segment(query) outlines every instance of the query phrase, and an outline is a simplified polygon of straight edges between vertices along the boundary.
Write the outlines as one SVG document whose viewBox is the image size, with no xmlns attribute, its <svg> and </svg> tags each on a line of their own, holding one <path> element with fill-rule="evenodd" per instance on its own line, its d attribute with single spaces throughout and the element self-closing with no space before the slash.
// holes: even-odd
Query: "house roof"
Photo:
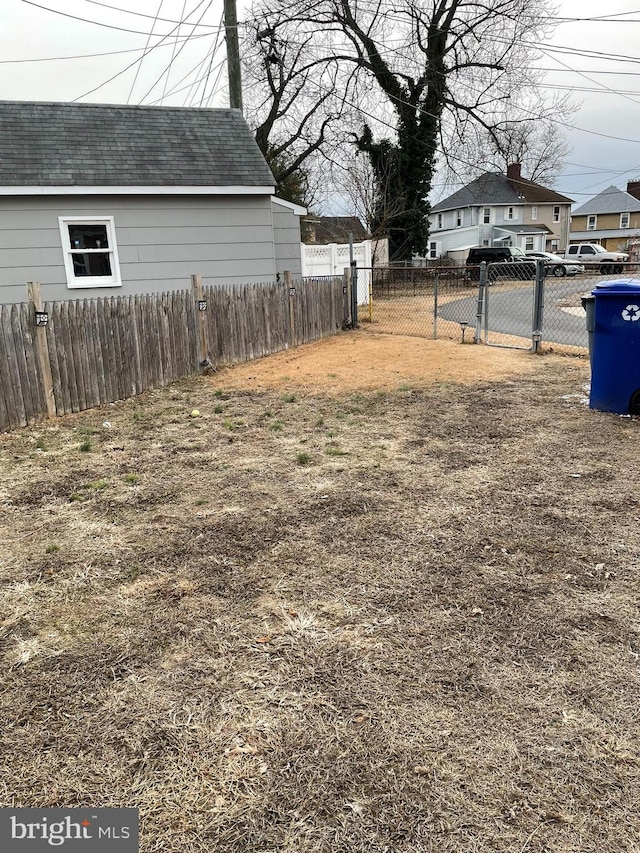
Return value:
<svg viewBox="0 0 640 853">
<path fill-rule="evenodd" d="M 514 205 L 554 203 L 570 204 L 573 200 L 525 178 L 508 178 L 505 174 L 488 172 L 481 175 L 476 179 L 455 193 L 433 206 L 431 210 L 434 213 L 471 206 Z"/>
<path fill-rule="evenodd" d="M 239 110 L 110 105 L 83 103 L 51 103 L 0 101 L 0 187 L 93 187 L 169 187 L 188 186 L 273 188 L 274 178 Z"/>
<path fill-rule="evenodd" d="M 640 200 L 636 198 L 632 195 L 611 185 L 593 198 L 573 211 L 573 215 L 608 214 L 616 214 L 624 212 L 635 212 L 640 211 Z"/>
<path fill-rule="evenodd" d="M 352 233 L 354 242 L 361 242 L 369 237 L 368 233 L 359 218 L 354 216 L 337 217 L 309 217 L 305 220 L 309 230 L 314 236 L 313 242 L 318 244 L 339 243 L 347 243 Z"/>
</svg>

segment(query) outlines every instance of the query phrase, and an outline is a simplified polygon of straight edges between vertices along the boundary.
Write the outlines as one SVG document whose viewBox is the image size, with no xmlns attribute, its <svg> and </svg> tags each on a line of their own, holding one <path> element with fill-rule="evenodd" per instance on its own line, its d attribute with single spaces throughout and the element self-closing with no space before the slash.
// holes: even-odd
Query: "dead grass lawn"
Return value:
<svg viewBox="0 0 640 853">
<path fill-rule="evenodd" d="M 638 574 L 637 420 L 591 412 L 580 399 L 589 370 L 584 360 L 355 333 L 101 409 L 0 437 L 1 715 L 1 806 L 137 806 L 142 812 L 142 851 L 234 851 L 458 853 L 630 853 L 639 847 L 640 728 Z"/>
</svg>

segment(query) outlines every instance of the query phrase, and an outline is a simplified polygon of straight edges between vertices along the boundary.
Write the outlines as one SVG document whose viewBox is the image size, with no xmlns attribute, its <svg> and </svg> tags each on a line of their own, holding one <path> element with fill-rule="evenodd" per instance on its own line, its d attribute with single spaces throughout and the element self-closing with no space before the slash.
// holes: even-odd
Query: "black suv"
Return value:
<svg viewBox="0 0 640 853">
<path fill-rule="evenodd" d="M 491 247 L 484 246 L 471 248 L 466 262 L 471 278 L 479 279 L 479 266 L 483 261 L 488 263 L 487 275 L 491 282 L 499 278 L 508 278 L 520 280 L 526 280 L 535 278 L 536 265 L 534 261 L 526 256 L 522 249 L 515 247 Z"/>
</svg>

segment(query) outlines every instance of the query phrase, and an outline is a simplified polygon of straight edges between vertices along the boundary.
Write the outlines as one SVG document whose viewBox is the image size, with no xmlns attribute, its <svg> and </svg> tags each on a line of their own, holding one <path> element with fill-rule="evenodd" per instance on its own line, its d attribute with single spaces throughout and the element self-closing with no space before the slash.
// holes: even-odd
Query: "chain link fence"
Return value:
<svg viewBox="0 0 640 853">
<path fill-rule="evenodd" d="M 371 298 L 368 306 L 360 309 L 359 320 L 370 327 L 372 331 L 422 337 L 460 339 L 462 327 L 474 329 L 478 283 L 471 270 L 461 266 L 376 268 L 371 271 Z M 445 316 L 442 312 L 443 307 L 450 304 L 455 308 Z M 470 312 L 467 300 L 473 303 Z"/>
<path fill-rule="evenodd" d="M 374 331 L 424 337 L 475 340 L 494 346 L 561 351 L 583 355 L 588 351 L 588 335 L 582 298 L 601 282 L 632 278 L 640 280 L 640 263 L 619 264 L 614 268 L 588 267 L 575 275 L 570 265 L 560 270 L 532 259 L 524 262 L 505 262 L 476 267 L 457 266 L 421 268 L 411 267 L 375 269 L 359 272 L 359 276 L 367 275 L 369 297 L 366 305 L 361 305 L 359 320 Z"/>
</svg>

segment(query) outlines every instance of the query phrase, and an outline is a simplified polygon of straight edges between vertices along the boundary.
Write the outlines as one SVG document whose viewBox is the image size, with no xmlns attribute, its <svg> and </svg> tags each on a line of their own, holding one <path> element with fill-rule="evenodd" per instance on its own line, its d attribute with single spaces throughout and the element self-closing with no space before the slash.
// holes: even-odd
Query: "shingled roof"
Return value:
<svg viewBox="0 0 640 853">
<path fill-rule="evenodd" d="M 433 206 L 431 210 L 434 213 L 471 206 L 484 205 L 488 206 L 497 205 L 560 203 L 569 204 L 573 200 L 523 177 L 511 178 L 499 173 L 485 173 L 452 195 Z"/>
<path fill-rule="evenodd" d="M 573 211 L 573 215 L 606 214 L 616 214 L 624 212 L 636 212 L 640 211 L 640 200 L 615 186 L 611 185 L 593 198 Z"/>
<path fill-rule="evenodd" d="M 274 187 L 274 178 L 239 110 L 110 105 L 83 103 L 49 103 L 0 101 L 0 186 L 122 187 L 157 186 L 265 187 L 267 192 Z"/>
</svg>

